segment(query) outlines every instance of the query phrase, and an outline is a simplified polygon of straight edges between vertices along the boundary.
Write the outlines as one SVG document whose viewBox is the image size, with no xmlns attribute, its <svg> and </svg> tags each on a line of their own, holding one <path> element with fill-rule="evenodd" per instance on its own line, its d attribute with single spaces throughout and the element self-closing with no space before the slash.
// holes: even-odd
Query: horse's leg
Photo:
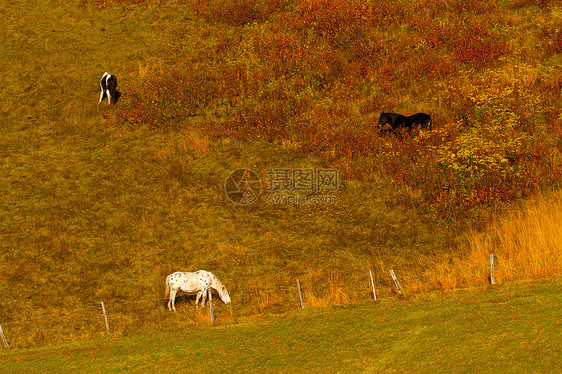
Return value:
<svg viewBox="0 0 562 374">
<path fill-rule="evenodd" d="M 166 282 L 167 290 L 166 290 L 168 295 L 166 296 L 168 297 L 167 308 L 170 312 L 171 308 L 171 290 L 167 281 Z"/>
<path fill-rule="evenodd" d="M 171 291 L 170 289 L 170 298 L 168 304 L 168 309 L 171 310 L 176 311 L 175 304 L 175 299 L 176 293 L 177 291 L 172 289 Z M 170 305 L 171 303 L 171 307 L 170 309 Z"/>
<path fill-rule="evenodd" d="M 202 292 L 203 299 L 202 302 L 202 307 L 204 307 L 206 303 L 208 293 L 208 289 L 205 290 L 200 292 Z"/>
<path fill-rule="evenodd" d="M 198 307 L 199 305 L 199 304 L 202 294 L 200 290 L 197 294 L 196 300 L 195 302 L 195 306 Z"/>
<path fill-rule="evenodd" d="M 172 309 L 172 301 L 173 299 L 172 294 L 172 290 L 170 290 L 169 299 L 167 305 L 169 311 L 173 310 Z"/>
</svg>

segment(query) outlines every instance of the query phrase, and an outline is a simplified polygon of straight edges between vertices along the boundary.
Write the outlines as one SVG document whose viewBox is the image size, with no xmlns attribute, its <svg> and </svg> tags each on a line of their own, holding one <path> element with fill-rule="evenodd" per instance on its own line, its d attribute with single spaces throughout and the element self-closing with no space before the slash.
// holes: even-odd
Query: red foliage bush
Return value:
<svg viewBox="0 0 562 374">
<path fill-rule="evenodd" d="M 298 30 L 307 32 L 311 30 L 318 36 L 325 38 L 329 43 L 345 49 L 349 45 L 353 45 L 354 41 L 358 40 L 362 37 L 374 20 L 376 16 L 371 5 L 357 0 L 302 0 L 296 6 L 296 16 L 292 20 L 292 26 Z"/>
<path fill-rule="evenodd" d="M 497 35 L 492 34 L 489 30 L 489 25 L 484 22 L 473 21 L 462 27 L 458 25 L 441 25 L 434 22 L 424 20 L 415 22 L 412 28 L 422 35 L 425 41 L 434 49 L 445 48 L 451 51 L 454 60 L 466 64 L 487 65 L 493 62 L 499 57 L 508 52 L 508 44 Z"/>
<path fill-rule="evenodd" d="M 474 63 L 480 66 L 494 62 L 497 58 L 505 54 L 508 50 L 508 45 L 497 36 L 491 34 L 488 29 L 479 24 L 472 24 L 467 27 L 457 38 L 454 43 L 455 47 L 454 55 L 456 60 L 462 63 Z"/>
<path fill-rule="evenodd" d="M 555 27 L 544 27 L 541 33 L 541 39 L 545 40 L 546 46 L 545 50 L 546 50 L 548 56 L 551 56 L 562 53 L 562 22 Z"/>
<path fill-rule="evenodd" d="M 270 13 L 272 11 L 268 4 L 260 3 L 255 0 L 209 0 L 205 17 L 211 21 L 224 23 L 233 26 L 239 26 L 256 21 L 263 21 Z"/>
<path fill-rule="evenodd" d="M 435 124 L 457 122 L 456 117 L 478 111 L 473 102 L 449 87 L 459 71 L 470 69 L 472 75 L 486 74 L 486 69 L 509 51 L 507 42 L 502 35 L 495 33 L 492 24 L 500 12 L 496 2 L 451 0 L 424 2 L 337 0 L 201 0 L 200 14 L 210 23 L 206 41 L 213 43 L 212 23 L 221 23 L 220 29 L 231 27 L 230 31 L 246 25 L 238 38 L 221 39 L 208 47 L 215 55 L 190 57 L 192 62 L 178 63 L 167 72 L 158 71 L 126 86 L 129 106 L 119 110 L 122 123 L 146 123 L 155 128 L 180 126 L 186 117 L 212 113 L 216 120 L 202 129 L 206 136 L 211 135 L 282 142 L 287 141 L 302 152 L 312 152 L 324 165 L 339 168 L 348 178 L 363 180 L 385 178 L 392 183 L 422 192 L 429 206 L 461 211 L 477 205 L 516 198 L 529 194 L 560 177 L 556 162 L 545 162 L 561 145 L 538 141 L 514 152 L 504 148 L 491 155 L 485 149 L 464 159 L 454 153 L 472 148 L 470 142 L 454 149 L 455 140 L 475 129 L 473 125 L 493 119 L 489 113 L 443 131 L 381 136 L 375 124 L 380 111 L 401 111 L 407 103 L 439 106 L 438 113 L 431 113 Z M 541 114 L 553 129 L 559 129 L 560 90 L 556 79 L 530 85 L 553 102 Z M 562 51 L 562 37 L 558 29 L 548 27 L 543 31 L 550 55 Z M 480 167 L 490 155 L 508 163 L 492 168 Z M 521 105 L 512 110 L 516 122 L 526 117 L 527 106 Z M 513 126 L 515 137 L 537 130 L 530 125 L 524 128 Z M 453 153 L 449 163 L 440 162 L 440 151 Z M 453 163 L 458 159 L 466 163 L 459 168 Z M 499 146 L 492 144 L 489 148 L 494 153 Z M 358 116 L 350 108 L 358 108 Z M 439 97 L 429 97 L 439 91 Z"/>
<path fill-rule="evenodd" d="M 184 118 L 198 114 L 203 107 L 216 100 L 219 84 L 219 79 L 208 71 L 199 70 L 194 67 L 189 67 L 184 65 L 181 72 L 177 70 L 169 71 L 152 71 L 150 75 L 130 84 L 126 85 L 126 89 L 129 102 L 128 107 L 119 109 L 119 117 L 122 123 L 144 123 L 155 128 L 164 128 L 177 125 Z"/>
<path fill-rule="evenodd" d="M 511 5 L 514 8 L 520 8 L 528 6 L 536 6 L 544 8 L 553 4 L 557 1 L 555 0 L 514 0 Z"/>
</svg>

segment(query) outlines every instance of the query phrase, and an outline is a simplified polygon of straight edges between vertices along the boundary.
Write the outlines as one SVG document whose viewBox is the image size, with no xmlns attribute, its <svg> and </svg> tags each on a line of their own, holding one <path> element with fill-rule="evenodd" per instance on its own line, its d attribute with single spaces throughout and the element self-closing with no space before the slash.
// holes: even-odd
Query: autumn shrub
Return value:
<svg viewBox="0 0 562 374">
<path fill-rule="evenodd" d="M 456 60 L 462 63 L 469 63 L 483 65 L 489 64 L 493 62 L 499 57 L 507 53 L 508 48 L 506 42 L 502 41 L 500 37 L 491 33 L 488 29 L 479 24 L 471 24 L 458 36 L 455 42 L 455 47 L 454 56 Z"/>
<path fill-rule="evenodd" d="M 295 26 L 300 29 L 306 29 L 328 39 L 331 43 L 341 45 L 349 42 L 362 36 L 373 17 L 373 11 L 370 5 L 354 0 L 349 1 L 341 0 L 301 0 L 296 7 L 296 13 Z"/>
<path fill-rule="evenodd" d="M 513 189 L 503 185 L 512 181 L 513 175 L 522 172 L 516 162 L 526 150 L 529 140 L 525 136 L 507 140 L 503 143 L 496 142 L 491 138 L 476 131 L 469 131 L 462 134 L 452 143 L 443 145 L 436 149 L 438 164 L 443 168 L 450 171 L 459 194 L 469 200 L 470 203 L 489 202 L 496 200 L 509 200 L 514 196 L 504 196 L 505 192 Z M 528 192 L 519 190 L 521 193 Z"/>
<path fill-rule="evenodd" d="M 549 163 L 540 165 L 535 163 L 539 159 L 545 160 L 555 156 L 558 152 L 553 146 L 540 140 L 540 133 L 536 129 L 531 134 L 526 126 L 522 126 L 521 113 L 541 108 L 541 103 L 523 86 L 511 86 L 485 80 L 473 85 L 467 83 L 459 88 L 463 93 L 468 116 L 457 123 L 457 135 L 451 140 L 433 148 L 440 168 L 446 170 L 452 183 L 456 189 L 456 193 L 463 197 L 470 206 L 499 201 L 510 200 L 535 193 L 543 184 L 557 180 L 561 174 Z M 502 80 L 501 73 L 495 73 L 498 80 Z M 529 167 L 533 163 L 537 167 Z"/>
<path fill-rule="evenodd" d="M 143 76 L 139 77 L 137 82 L 127 83 L 125 86 L 128 93 L 129 106 L 120 109 L 119 114 L 120 121 L 124 123 L 135 124 L 145 123 L 154 128 L 164 128 L 176 125 L 186 118 L 202 112 L 206 106 L 218 101 L 218 88 L 221 84 L 226 87 L 228 92 L 236 92 L 236 88 L 228 86 L 224 80 L 219 80 L 212 70 L 200 69 L 194 64 L 182 64 L 181 66 L 170 69 L 154 68 L 144 72 Z M 235 74 L 231 70 L 227 70 L 224 74 Z"/>
<path fill-rule="evenodd" d="M 446 79 L 456 73 L 456 71 L 454 63 L 444 56 L 440 56 L 437 54 L 427 54 L 412 59 L 410 64 L 407 65 L 408 76 L 412 77 L 416 81 L 426 81 L 431 80 Z"/>
<path fill-rule="evenodd" d="M 437 50 L 444 48 L 454 61 L 464 64 L 469 64 L 488 65 L 495 61 L 498 57 L 505 55 L 509 50 L 507 42 L 498 34 L 492 33 L 490 21 L 478 19 L 467 21 L 459 19 L 456 23 L 454 20 L 446 23 L 435 20 L 417 20 L 412 23 L 412 28 L 421 35 L 430 48 Z"/>
<path fill-rule="evenodd" d="M 549 6 L 555 2 L 555 0 L 515 0 L 511 3 L 511 7 L 516 8 L 520 8 L 528 6 L 546 7 Z"/>
<path fill-rule="evenodd" d="M 261 139 L 291 144 L 300 152 L 313 153 L 322 164 L 344 170 L 348 178 L 363 180 L 381 177 L 392 183 L 421 192 L 426 204 L 462 212 L 468 208 L 529 195 L 560 177 L 559 169 L 562 149 L 559 133 L 560 125 L 560 78 L 548 71 L 537 70 L 532 64 L 499 61 L 498 57 L 511 56 L 512 49 L 500 26 L 509 23 L 499 2 L 445 0 L 423 3 L 306 0 L 298 1 L 273 1 L 241 0 L 231 2 L 199 1 L 202 16 L 209 25 L 206 37 L 217 55 L 199 54 L 148 75 L 127 86 L 130 106 L 121 112 L 122 122 L 147 123 L 154 127 L 181 126 L 189 117 L 206 116 L 202 136 L 232 136 L 242 139 Z M 434 120 L 434 129 L 382 135 L 376 125 L 379 111 L 394 111 L 412 114 L 417 110 L 430 112 Z M 549 44 L 547 56 L 558 54 L 559 33 L 551 22 L 538 28 Z M 214 39 L 210 30 L 216 26 L 239 36 Z"/>
<path fill-rule="evenodd" d="M 548 56 L 553 56 L 557 54 L 562 54 L 562 22 L 560 22 L 555 26 L 549 26 L 544 28 L 541 33 L 542 38 L 545 40 L 546 46 L 545 50 Z"/>
<path fill-rule="evenodd" d="M 254 0 L 230 0 L 226 1 L 218 0 L 208 0 L 206 6 L 205 18 L 213 22 L 219 22 L 233 26 L 241 26 L 256 21 L 263 21 L 269 14 L 272 10 L 267 2 L 261 2 Z"/>
</svg>

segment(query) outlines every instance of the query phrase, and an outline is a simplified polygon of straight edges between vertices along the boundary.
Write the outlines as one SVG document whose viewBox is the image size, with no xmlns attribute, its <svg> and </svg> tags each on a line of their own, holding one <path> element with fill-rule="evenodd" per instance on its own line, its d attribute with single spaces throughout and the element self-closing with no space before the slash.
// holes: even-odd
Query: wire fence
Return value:
<svg viewBox="0 0 562 374">
<path fill-rule="evenodd" d="M 270 314 L 283 313 L 301 308 L 339 305 L 376 300 L 381 297 L 401 295 L 404 291 L 398 280 L 400 276 L 391 269 L 385 276 L 379 275 L 373 278 L 374 273 L 370 270 L 360 277 L 362 281 L 358 284 L 350 285 L 338 277 L 330 277 L 328 281 L 320 282 L 293 278 L 293 284 L 282 284 L 266 287 L 256 287 L 251 295 L 237 295 L 228 306 L 223 304 L 217 294 L 204 308 L 194 308 L 195 295 L 181 295 L 176 297 L 177 312 L 169 312 L 166 307 L 167 300 L 162 297 L 141 299 L 124 302 L 100 300 L 98 304 L 87 305 L 79 308 L 63 309 L 33 317 L 0 322 L 0 334 L 4 347 L 24 347 L 108 335 L 119 336 L 133 333 L 156 326 L 163 331 L 169 331 L 188 326 L 209 325 L 215 322 L 234 322 L 242 318 Z M 493 256 L 490 256 L 490 267 L 487 278 L 493 283 Z"/>
</svg>

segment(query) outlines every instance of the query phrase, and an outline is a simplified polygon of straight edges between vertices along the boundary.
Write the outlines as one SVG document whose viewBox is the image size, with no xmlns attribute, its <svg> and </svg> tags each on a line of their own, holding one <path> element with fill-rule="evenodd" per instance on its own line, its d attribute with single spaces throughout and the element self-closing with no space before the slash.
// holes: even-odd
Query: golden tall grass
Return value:
<svg viewBox="0 0 562 374">
<path fill-rule="evenodd" d="M 509 213 L 497 219 L 483 232 L 472 231 L 467 234 L 467 247 L 458 253 L 436 261 L 429 277 L 433 286 L 446 289 L 484 284 L 489 280 L 490 272 L 490 254 L 494 254 L 494 275 L 497 282 L 503 282 L 516 279 L 533 279 L 559 276 L 562 272 L 562 193 L 558 193 L 547 198 L 540 196 L 526 202 L 520 211 Z"/>
<path fill-rule="evenodd" d="M 342 276 L 333 270 L 326 272 L 309 269 L 304 277 L 304 282 L 303 283 L 307 285 L 303 292 L 303 296 L 306 306 L 315 307 L 323 307 L 331 305 L 345 305 L 357 300 L 351 295 L 351 291 L 342 278 Z"/>
</svg>

